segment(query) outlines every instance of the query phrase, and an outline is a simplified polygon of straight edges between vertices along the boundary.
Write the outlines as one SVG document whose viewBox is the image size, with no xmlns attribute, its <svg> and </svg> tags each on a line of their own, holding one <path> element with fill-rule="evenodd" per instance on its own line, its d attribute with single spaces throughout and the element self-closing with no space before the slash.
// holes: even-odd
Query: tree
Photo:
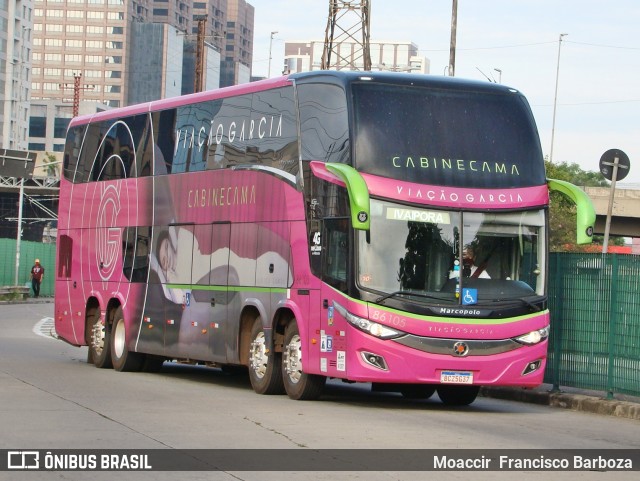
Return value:
<svg viewBox="0 0 640 481">
<path fill-rule="evenodd" d="M 57 158 L 54 153 L 45 152 L 45 156 L 43 159 L 43 166 L 46 171 L 47 176 L 54 177 L 58 176 L 58 169 L 59 163 Z"/>
<path fill-rule="evenodd" d="M 576 244 L 576 206 L 560 192 L 550 192 L 549 235 L 549 247 L 551 251 L 579 251 L 583 248 Z M 593 186 L 608 187 L 609 183 L 599 172 L 583 171 L 577 163 L 552 163 L 545 159 L 546 178 L 568 181 L 580 187 Z M 594 243 L 602 245 L 602 236 L 594 236 Z M 621 245 L 623 239 L 619 238 L 609 243 Z"/>
</svg>

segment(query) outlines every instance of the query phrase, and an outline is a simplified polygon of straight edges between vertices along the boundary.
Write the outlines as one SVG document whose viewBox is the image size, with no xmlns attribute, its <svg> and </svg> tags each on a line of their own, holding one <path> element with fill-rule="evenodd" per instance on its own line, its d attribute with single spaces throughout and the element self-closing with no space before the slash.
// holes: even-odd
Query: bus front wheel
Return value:
<svg viewBox="0 0 640 481">
<path fill-rule="evenodd" d="M 126 342 L 126 327 L 122 308 L 118 307 L 115 313 L 112 324 L 111 355 L 113 366 L 115 370 L 124 372 L 141 371 L 145 357 L 141 354 L 129 351 Z"/>
<path fill-rule="evenodd" d="M 111 339 L 109 325 L 101 316 L 100 309 L 95 308 L 87 317 L 87 339 L 89 352 L 88 359 L 93 361 L 94 365 L 99 368 L 111 368 L 112 366 L 110 343 Z"/>
<path fill-rule="evenodd" d="M 248 362 L 250 382 L 255 392 L 259 394 L 280 394 L 284 391 L 282 381 L 280 356 L 272 349 L 268 346 L 261 318 L 257 317 L 254 322 L 251 330 Z"/>
<path fill-rule="evenodd" d="M 326 381 L 326 377 L 318 375 L 309 374 L 303 372 L 302 356 L 302 344 L 295 318 L 289 322 L 286 328 L 282 359 L 284 387 L 289 397 L 296 400 L 308 400 L 317 399 L 322 392 Z"/>
<path fill-rule="evenodd" d="M 470 386 L 448 385 L 441 385 L 437 388 L 438 396 L 445 405 L 456 406 L 465 406 L 474 402 L 479 392 L 479 386 Z"/>
<path fill-rule="evenodd" d="M 432 385 L 424 384 L 407 384 L 400 387 L 400 392 L 404 398 L 415 400 L 421 399 L 425 400 L 430 398 L 434 394 L 436 390 L 436 386 Z"/>
</svg>

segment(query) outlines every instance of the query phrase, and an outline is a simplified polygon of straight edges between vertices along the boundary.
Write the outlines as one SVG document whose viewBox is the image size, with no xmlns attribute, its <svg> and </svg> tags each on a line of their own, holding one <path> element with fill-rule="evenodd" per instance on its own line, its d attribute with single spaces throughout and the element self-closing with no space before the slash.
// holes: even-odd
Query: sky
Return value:
<svg viewBox="0 0 640 481">
<path fill-rule="evenodd" d="M 487 77 L 519 90 L 527 97 L 537 123 L 544 156 L 550 155 L 556 78 L 558 84 L 552 161 L 576 163 L 585 171 L 598 171 L 601 157 L 609 149 L 620 149 L 629 156 L 631 168 L 623 183 L 640 183 L 640 0 L 458 0 L 455 77 L 489 81 Z M 411 41 L 418 46 L 419 54 L 430 59 L 431 75 L 444 75 L 449 59 L 452 0 L 370 0 L 370 37 L 372 41 Z M 279 75 L 283 65 L 285 41 L 323 40 L 329 12 L 329 0 L 248 0 L 255 8 L 253 75 L 266 76 L 269 69 L 270 32 L 275 32 L 272 45 L 271 77 Z M 566 33 L 559 48 L 559 35 Z"/>
</svg>

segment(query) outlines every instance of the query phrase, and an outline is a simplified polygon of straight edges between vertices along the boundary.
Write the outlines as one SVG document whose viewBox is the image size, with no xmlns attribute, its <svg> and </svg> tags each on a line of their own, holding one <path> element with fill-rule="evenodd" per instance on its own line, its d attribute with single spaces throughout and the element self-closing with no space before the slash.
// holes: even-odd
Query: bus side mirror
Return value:
<svg viewBox="0 0 640 481">
<path fill-rule="evenodd" d="M 326 163 L 325 165 L 327 170 L 335 175 L 345 183 L 348 193 L 350 205 L 352 225 L 354 229 L 369 231 L 370 227 L 370 201 L 368 189 L 364 178 L 352 167 L 345 164 L 335 163 Z"/>
<path fill-rule="evenodd" d="M 596 216 L 594 207 L 591 200 L 583 190 L 568 182 L 554 179 L 547 179 L 548 185 L 550 191 L 556 191 L 562 193 L 573 201 L 577 207 L 577 238 L 576 240 L 578 244 L 588 244 L 592 242 L 593 233 Z"/>
</svg>

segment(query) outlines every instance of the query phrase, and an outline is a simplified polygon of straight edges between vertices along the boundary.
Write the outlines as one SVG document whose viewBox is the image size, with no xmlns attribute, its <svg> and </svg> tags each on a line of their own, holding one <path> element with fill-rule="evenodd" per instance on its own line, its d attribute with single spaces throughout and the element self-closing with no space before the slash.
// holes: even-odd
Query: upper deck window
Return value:
<svg viewBox="0 0 640 481">
<path fill-rule="evenodd" d="M 509 91 L 491 93 L 457 89 L 453 90 L 375 83 L 353 84 L 355 147 L 355 164 L 359 171 L 416 183 L 448 186 L 486 188 L 531 186 L 545 184 L 544 164 L 537 131 L 528 105 L 521 94 Z"/>
<path fill-rule="evenodd" d="M 152 114 L 157 120 L 156 139 L 158 151 L 162 152 L 162 163 L 156 155 L 156 174 L 189 172 L 227 168 L 239 165 L 256 164 L 280 169 L 295 174 L 298 168 L 298 150 L 295 106 L 292 88 L 288 87 L 190 104 Z"/>
</svg>

